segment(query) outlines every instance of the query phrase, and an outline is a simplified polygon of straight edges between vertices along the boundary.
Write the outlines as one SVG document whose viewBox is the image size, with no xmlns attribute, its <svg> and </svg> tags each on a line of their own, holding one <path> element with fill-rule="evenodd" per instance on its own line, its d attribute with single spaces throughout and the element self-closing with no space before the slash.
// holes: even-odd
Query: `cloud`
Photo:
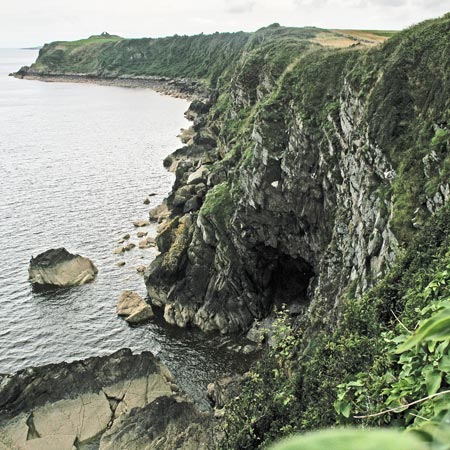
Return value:
<svg viewBox="0 0 450 450">
<path fill-rule="evenodd" d="M 247 0 L 243 1 L 235 0 L 226 0 L 226 5 L 225 10 L 230 13 L 237 14 L 241 14 L 251 12 L 254 8 L 256 4 L 256 0 Z"/>
</svg>

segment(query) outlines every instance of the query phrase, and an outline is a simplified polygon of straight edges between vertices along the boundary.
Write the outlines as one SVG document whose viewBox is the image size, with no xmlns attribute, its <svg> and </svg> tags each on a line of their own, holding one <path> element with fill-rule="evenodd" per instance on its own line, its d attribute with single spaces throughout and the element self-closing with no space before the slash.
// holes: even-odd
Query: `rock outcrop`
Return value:
<svg viewBox="0 0 450 450">
<path fill-rule="evenodd" d="M 26 369 L 15 375 L 0 375 L 0 448 L 11 450 L 72 450 L 88 443 L 97 448 L 101 439 L 100 449 L 148 449 L 148 434 L 140 434 L 140 442 L 133 447 L 122 446 L 120 436 L 132 434 L 130 424 L 134 424 L 139 428 L 144 421 L 154 440 L 166 442 L 164 449 L 195 448 L 182 444 L 184 437 L 190 442 L 191 437 L 181 427 L 188 426 L 187 419 L 191 412 L 194 419 L 198 417 L 199 427 L 206 436 L 204 427 L 208 421 L 193 405 L 180 396 L 171 374 L 149 351 L 135 356 L 130 350 L 125 349 L 108 356 L 91 358 L 85 360 Z M 160 402 L 168 405 L 168 409 L 161 411 Z M 184 414 L 184 421 L 179 417 Z M 147 415 L 152 410 L 152 416 Z M 180 442 L 179 448 L 175 442 Z"/>
<path fill-rule="evenodd" d="M 98 270 L 91 260 L 76 254 L 71 254 L 64 248 L 52 249 L 31 258 L 28 271 L 29 275 L 29 280 L 34 284 L 42 285 L 67 286 L 73 286 L 85 284 L 94 280 Z"/>
<path fill-rule="evenodd" d="M 102 437 L 100 444 L 100 450 L 186 450 L 208 450 L 214 447 L 214 436 L 217 440 L 217 426 L 211 414 L 199 411 L 192 403 L 185 401 L 178 401 L 175 397 L 165 396 L 158 398 L 143 408 L 133 410 L 130 414 L 121 417 Z"/>
<path fill-rule="evenodd" d="M 119 316 L 125 316 L 128 323 L 132 324 L 136 324 L 150 320 L 155 316 L 151 307 L 144 299 L 134 292 L 130 291 L 123 291 L 120 295 L 119 301 L 117 305 L 116 311 Z"/>
</svg>

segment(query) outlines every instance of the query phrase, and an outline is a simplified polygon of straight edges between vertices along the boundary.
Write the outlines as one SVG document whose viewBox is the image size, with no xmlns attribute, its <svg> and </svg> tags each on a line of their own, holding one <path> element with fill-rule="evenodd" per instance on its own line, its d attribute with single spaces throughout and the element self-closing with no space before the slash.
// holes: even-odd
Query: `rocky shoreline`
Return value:
<svg viewBox="0 0 450 450">
<path fill-rule="evenodd" d="M 146 88 L 151 89 L 161 94 L 183 99 L 190 100 L 198 98 L 205 98 L 208 94 L 208 90 L 202 83 L 184 78 L 173 78 L 157 76 L 132 76 L 104 77 L 95 75 L 77 74 L 40 73 L 32 70 L 25 66 L 18 71 L 9 75 L 21 79 L 35 80 L 49 82 L 91 83 L 107 86 L 111 86 L 133 88 Z"/>
<path fill-rule="evenodd" d="M 24 369 L 13 375 L 0 375 L 0 450 L 109 450 L 152 448 L 157 449 L 207 449 L 215 432 L 216 423 L 212 413 L 200 411 L 191 400 L 181 393 L 168 369 L 150 351 L 135 355 L 128 349 L 122 349 L 110 355 L 71 362 Z"/>
</svg>

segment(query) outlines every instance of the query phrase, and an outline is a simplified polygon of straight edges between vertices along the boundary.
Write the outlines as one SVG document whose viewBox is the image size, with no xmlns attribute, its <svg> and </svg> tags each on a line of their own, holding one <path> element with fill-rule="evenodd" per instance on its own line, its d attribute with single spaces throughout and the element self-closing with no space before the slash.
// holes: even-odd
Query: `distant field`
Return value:
<svg viewBox="0 0 450 450">
<path fill-rule="evenodd" d="M 352 37 L 363 40 L 372 41 L 376 43 L 383 42 L 390 37 L 397 33 L 396 31 L 380 30 L 340 30 L 336 29 L 334 30 L 330 30 L 336 33 L 346 36 Z"/>
</svg>

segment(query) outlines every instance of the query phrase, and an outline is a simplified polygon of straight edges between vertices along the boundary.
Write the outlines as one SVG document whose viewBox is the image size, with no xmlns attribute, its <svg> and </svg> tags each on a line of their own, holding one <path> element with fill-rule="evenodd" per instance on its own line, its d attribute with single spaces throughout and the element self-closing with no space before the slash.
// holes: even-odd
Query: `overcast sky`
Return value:
<svg viewBox="0 0 450 450">
<path fill-rule="evenodd" d="M 400 29 L 426 19 L 436 17 L 450 11 L 450 0 L 74 0 L 24 0 L 18 1 L 0 0 L 0 47 L 37 46 L 49 41 L 77 39 L 105 31 L 127 37 L 155 37 L 176 34 L 210 33 L 217 31 L 253 31 L 274 22 L 291 26 L 303 26 L 310 25 L 327 28 L 386 29 Z"/>
</svg>

